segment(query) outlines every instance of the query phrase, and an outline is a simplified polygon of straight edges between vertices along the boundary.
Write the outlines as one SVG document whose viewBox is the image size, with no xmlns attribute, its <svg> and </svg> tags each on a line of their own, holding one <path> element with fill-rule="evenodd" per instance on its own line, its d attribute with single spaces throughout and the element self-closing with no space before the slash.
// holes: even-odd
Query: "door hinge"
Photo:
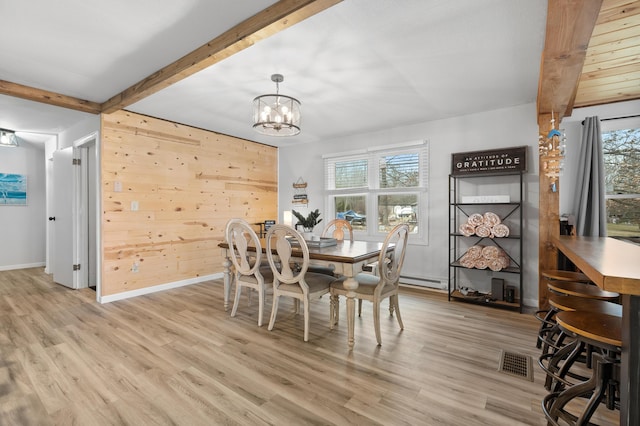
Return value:
<svg viewBox="0 0 640 426">
<path fill-rule="evenodd" d="M 72 165 L 76 165 L 77 166 L 81 165 L 81 159 L 77 158 L 73 158 L 75 159 L 72 159 Z"/>
<path fill-rule="evenodd" d="M 81 265 L 79 264 L 74 264 L 73 267 L 73 271 L 77 271 L 81 269 Z"/>
</svg>

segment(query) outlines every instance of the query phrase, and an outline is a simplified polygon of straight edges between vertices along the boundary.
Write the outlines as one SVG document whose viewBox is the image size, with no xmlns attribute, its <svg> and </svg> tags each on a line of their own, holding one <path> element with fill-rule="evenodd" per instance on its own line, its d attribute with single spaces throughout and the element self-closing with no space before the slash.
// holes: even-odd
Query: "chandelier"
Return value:
<svg viewBox="0 0 640 426">
<path fill-rule="evenodd" d="M 18 147 L 18 140 L 16 136 L 15 137 L 15 132 L 10 130 L 0 128 L 0 146 L 5 147 Z"/>
<path fill-rule="evenodd" d="M 539 148 L 540 160 L 543 172 L 551 181 L 551 187 L 552 191 L 556 192 L 556 182 L 561 174 L 564 163 L 564 158 L 566 147 L 566 136 L 563 131 L 555 130 L 555 119 L 552 111 L 551 125 L 551 129 L 546 136 L 542 135 L 539 136 Z"/>
<path fill-rule="evenodd" d="M 295 98 L 288 96 L 279 94 L 279 83 L 284 82 L 284 77 L 280 74 L 273 74 L 270 79 L 276 83 L 276 94 L 267 94 L 256 97 L 253 101 L 253 128 L 261 134 L 272 136 L 293 136 L 300 133 L 300 102 Z"/>
</svg>

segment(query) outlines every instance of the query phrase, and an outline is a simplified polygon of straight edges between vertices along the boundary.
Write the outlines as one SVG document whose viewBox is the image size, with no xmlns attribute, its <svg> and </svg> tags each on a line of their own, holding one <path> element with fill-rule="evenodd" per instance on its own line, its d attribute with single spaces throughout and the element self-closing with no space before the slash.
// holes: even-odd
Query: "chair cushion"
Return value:
<svg viewBox="0 0 640 426">
<path fill-rule="evenodd" d="M 359 284 L 356 293 L 362 295 L 373 295 L 377 285 L 379 284 L 380 277 L 365 273 L 360 273 L 355 277 Z M 333 282 L 330 287 L 340 292 L 345 292 L 347 291 L 344 286 L 344 282 L 346 279 L 346 277 L 341 277 Z M 394 289 L 392 285 L 387 285 L 382 291 L 383 296 L 387 292 Z"/>
<path fill-rule="evenodd" d="M 325 289 L 328 290 L 331 284 L 331 283 L 335 281 L 335 277 L 324 274 L 319 273 L 307 272 L 305 275 L 305 281 L 309 287 L 310 292 L 314 293 Z"/>
<path fill-rule="evenodd" d="M 318 273 L 327 275 L 334 276 L 335 267 L 316 265 L 309 265 L 307 269 L 308 273 Z"/>
<path fill-rule="evenodd" d="M 333 277 L 328 275 L 316 273 L 306 273 L 304 279 L 307 284 L 309 288 L 309 293 L 315 293 L 320 292 L 324 290 L 328 290 L 331 284 L 336 279 Z M 302 294 L 302 290 L 299 284 L 287 284 L 281 283 L 278 288 L 283 291 Z"/>
<path fill-rule="evenodd" d="M 269 284 L 273 282 L 273 274 L 270 268 L 260 267 L 259 271 L 263 277 L 265 284 Z M 239 279 L 244 282 L 250 283 L 257 284 L 257 280 L 254 274 L 250 275 L 241 275 Z"/>
<path fill-rule="evenodd" d="M 378 281 L 376 276 L 373 276 L 369 274 L 360 274 L 363 275 L 368 275 L 371 277 L 376 278 L 375 282 L 369 279 L 365 279 L 366 282 L 362 282 L 358 280 L 359 285 L 356 291 L 358 294 L 373 295 L 375 289 Z M 341 277 L 331 284 L 332 290 L 337 290 L 337 291 L 346 293 L 348 291 L 344 286 L 344 282 L 346 281 L 346 277 Z"/>
<path fill-rule="evenodd" d="M 358 281 L 359 285 L 372 285 L 374 286 L 378 284 L 380 280 L 380 277 L 378 276 L 366 273 L 360 273 L 356 275 L 355 279 Z"/>
</svg>

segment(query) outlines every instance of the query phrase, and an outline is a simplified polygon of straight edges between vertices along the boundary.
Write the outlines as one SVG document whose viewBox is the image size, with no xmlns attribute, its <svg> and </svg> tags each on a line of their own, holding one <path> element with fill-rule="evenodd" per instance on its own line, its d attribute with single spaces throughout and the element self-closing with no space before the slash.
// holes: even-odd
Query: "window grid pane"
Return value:
<svg viewBox="0 0 640 426">
<path fill-rule="evenodd" d="M 378 197 L 378 226 L 377 231 L 384 233 L 388 232 L 395 226 L 401 223 L 405 223 L 409 225 L 409 229 L 411 233 L 417 233 L 419 220 L 419 199 L 418 194 L 411 193 L 405 194 L 380 194 Z"/>
<path fill-rule="evenodd" d="M 607 232 L 609 236 L 640 237 L 640 175 L 637 171 L 640 166 L 640 129 L 622 129 L 602 133 L 603 143 L 603 153 L 605 169 L 606 202 L 607 216 Z"/>
<path fill-rule="evenodd" d="M 397 188 L 416 187 L 420 186 L 420 165 L 418 153 L 405 153 L 407 154 L 388 155 L 381 158 L 379 164 L 379 187 L 384 189 L 387 188 Z"/>
<path fill-rule="evenodd" d="M 335 161 L 335 188 L 337 189 L 358 188 L 367 187 L 368 183 L 368 161 L 365 159 L 362 160 L 342 161 Z"/>
<path fill-rule="evenodd" d="M 338 219 L 344 219 L 351 223 L 353 230 L 366 230 L 366 221 L 367 213 L 366 206 L 367 202 L 366 195 L 348 195 L 344 196 L 334 196 L 334 217 Z"/>
</svg>

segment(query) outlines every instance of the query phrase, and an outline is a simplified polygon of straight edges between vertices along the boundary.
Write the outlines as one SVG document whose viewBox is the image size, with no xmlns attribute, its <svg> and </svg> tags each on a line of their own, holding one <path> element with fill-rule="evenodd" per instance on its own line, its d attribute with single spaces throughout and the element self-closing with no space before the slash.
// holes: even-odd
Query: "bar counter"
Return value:
<svg viewBox="0 0 640 426">
<path fill-rule="evenodd" d="M 640 245 L 605 237 L 588 237 L 560 236 L 552 240 L 556 247 L 566 256 L 601 289 L 621 293 L 623 312 L 621 377 L 620 425 L 640 425 L 640 356 Z"/>
</svg>

